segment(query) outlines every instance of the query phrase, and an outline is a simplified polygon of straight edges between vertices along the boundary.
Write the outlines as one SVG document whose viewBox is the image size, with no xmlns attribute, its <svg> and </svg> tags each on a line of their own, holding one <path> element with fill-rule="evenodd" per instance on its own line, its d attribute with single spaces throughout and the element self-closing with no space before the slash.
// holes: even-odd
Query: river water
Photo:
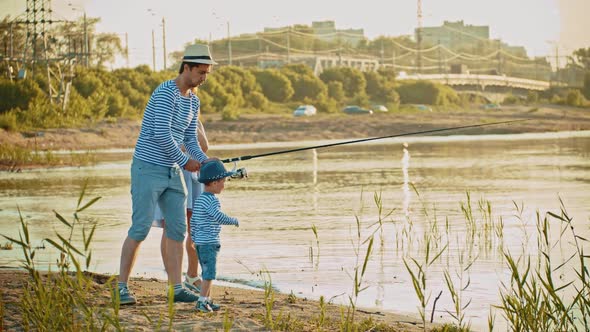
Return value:
<svg viewBox="0 0 590 332">
<path fill-rule="evenodd" d="M 225 227 L 222 232 L 222 247 L 218 271 L 223 281 L 259 286 L 270 276 L 274 287 L 283 292 L 317 299 L 321 295 L 338 303 L 346 303 L 353 294 L 355 266 L 360 274 L 371 234 L 374 240 L 361 287 L 368 287 L 358 294 L 357 305 L 368 309 L 418 315 L 419 302 L 403 258 L 413 270 L 425 260 L 427 242 L 431 244 L 430 259 L 445 248 L 442 254 L 426 269 L 426 293 L 431 295 L 426 314 L 429 318 L 435 296 L 442 292 L 436 307 L 435 322 L 451 322 L 452 301 L 444 279 L 444 271 L 448 272 L 457 287 L 469 278 L 470 284 L 461 295 L 463 303 L 471 302 L 464 312 L 475 330 L 486 330 L 491 306 L 499 304 L 502 283 L 509 284 L 510 275 L 503 254 L 537 258 L 537 213 L 543 218 L 547 210 L 559 214 L 562 202 L 579 236 L 590 238 L 590 132 L 563 133 L 475 136 L 411 137 L 277 155 L 241 162 L 239 166 L 248 168 L 249 178 L 226 183 L 226 190 L 219 196 L 225 213 L 239 218 L 241 227 Z M 85 225 L 96 223 L 91 269 L 98 272 L 117 274 L 121 245 L 130 223 L 129 171 L 131 151 L 97 151 L 99 163 L 94 167 L 43 169 L 15 173 L 0 173 L 0 234 L 19 237 L 19 211 L 30 228 L 32 243 L 40 246 L 43 238 L 55 238 L 55 232 L 65 232 L 65 227 L 54 215 L 53 209 L 71 220 L 83 183 L 88 182 L 85 201 L 100 196 L 101 200 L 79 215 Z M 154 229 L 141 247 L 133 275 L 165 278 L 159 251 L 160 229 Z M 233 157 L 328 143 L 311 142 L 213 146 L 209 156 Z M 20 266 L 21 250 L 0 250 L 0 266 Z M 568 237 L 550 257 L 559 261 L 571 255 L 575 250 Z M 56 254 L 49 248 L 38 252 L 36 258 L 41 265 L 54 262 Z M 551 231 L 552 241 L 558 241 L 561 225 L 553 220 Z M 496 312 L 496 325 L 503 326 L 501 312 Z M 382 208 L 381 217 L 374 199 L 379 196 Z M 465 211 L 471 206 L 473 218 L 466 217 Z M 566 279 L 574 273 L 570 270 L 560 274 Z M 491 213 L 484 213 L 489 203 Z"/>
</svg>

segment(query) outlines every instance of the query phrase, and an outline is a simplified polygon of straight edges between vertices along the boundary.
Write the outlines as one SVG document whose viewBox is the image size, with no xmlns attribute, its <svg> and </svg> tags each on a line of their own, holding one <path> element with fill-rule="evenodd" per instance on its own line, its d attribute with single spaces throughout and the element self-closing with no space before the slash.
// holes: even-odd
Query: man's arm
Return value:
<svg viewBox="0 0 590 332">
<path fill-rule="evenodd" d="M 204 127 L 201 121 L 199 120 L 198 119 L 197 126 L 197 136 L 198 142 L 203 152 L 207 153 L 209 146 L 208 140 L 207 138 Z"/>
<path fill-rule="evenodd" d="M 199 145 L 197 138 L 197 136 L 198 110 L 194 116 L 189 126 L 184 134 L 184 144 L 189 155 L 193 158 L 201 162 L 208 158 Z"/>
</svg>

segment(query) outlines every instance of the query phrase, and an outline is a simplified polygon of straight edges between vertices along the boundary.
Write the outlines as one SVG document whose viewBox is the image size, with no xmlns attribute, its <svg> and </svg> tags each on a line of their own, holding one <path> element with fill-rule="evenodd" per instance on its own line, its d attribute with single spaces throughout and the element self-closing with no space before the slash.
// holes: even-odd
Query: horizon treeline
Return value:
<svg viewBox="0 0 590 332">
<path fill-rule="evenodd" d="M 224 120 L 237 119 L 241 113 L 290 113 L 297 104 L 314 104 L 320 113 L 335 113 L 349 103 L 369 108 L 373 104 L 382 104 L 393 110 L 400 104 L 458 105 L 465 101 L 453 90 L 444 85 L 423 81 L 409 81 L 397 82 L 393 71 L 362 72 L 357 69 L 345 67 L 325 69 L 319 77 L 314 75 L 310 67 L 302 64 L 295 64 L 278 68 L 262 69 L 231 66 L 216 67 L 203 86 L 196 92 L 201 100 L 201 110 L 203 114 L 219 113 Z M 12 81 L 0 78 L 0 127 L 6 129 L 73 127 L 111 118 L 140 118 L 152 92 L 159 84 L 176 76 L 176 72 L 168 71 L 153 72 L 146 64 L 132 69 L 125 68 L 112 70 L 78 68 L 72 81 L 68 101 L 65 108 L 60 104 L 52 104 L 47 96 L 47 79 L 42 75 L 37 75 L 33 78 Z"/>
</svg>

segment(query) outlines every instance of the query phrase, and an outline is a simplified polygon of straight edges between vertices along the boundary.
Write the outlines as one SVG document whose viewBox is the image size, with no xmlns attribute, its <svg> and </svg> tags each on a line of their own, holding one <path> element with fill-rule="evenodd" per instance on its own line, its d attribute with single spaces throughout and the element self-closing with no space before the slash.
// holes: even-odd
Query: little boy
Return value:
<svg viewBox="0 0 590 332">
<path fill-rule="evenodd" d="M 191 232 L 190 233 L 197 250 L 202 276 L 201 291 L 196 306 L 197 310 L 203 312 L 210 312 L 219 310 L 219 305 L 213 303 L 210 296 L 213 281 L 216 277 L 216 267 L 217 257 L 221 247 L 220 238 L 221 225 L 234 225 L 239 228 L 239 223 L 237 219 L 224 214 L 220 209 L 220 203 L 215 195 L 220 193 L 224 189 L 225 179 L 236 173 L 231 171 L 227 171 L 220 160 L 216 159 L 207 159 L 201 166 L 198 181 L 205 184 L 203 193 L 194 201 L 193 210 L 193 214 L 190 221 Z"/>
</svg>

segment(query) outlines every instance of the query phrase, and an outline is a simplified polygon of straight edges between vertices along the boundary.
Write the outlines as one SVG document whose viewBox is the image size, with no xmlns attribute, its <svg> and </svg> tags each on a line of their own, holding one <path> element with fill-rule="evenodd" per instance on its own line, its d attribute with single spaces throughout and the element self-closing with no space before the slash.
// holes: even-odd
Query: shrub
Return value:
<svg viewBox="0 0 590 332">
<path fill-rule="evenodd" d="M 276 69 L 268 69 L 261 71 L 253 71 L 257 81 L 260 85 L 264 94 L 270 101 L 277 102 L 286 102 L 294 95 L 294 91 L 290 81 L 286 76 Z"/>
<path fill-rule="evenodd" d="M 0 114 L 0 128 L 1 128 L 7 131 L 15 131 L 18 129 L 17 112 L 16 110 L 15 110 Z"/>
<path fill-rule="evenodd" d="M 517 97 L 513 95 L 507 95 L 504 99 L 502 103 L 508 105 L 513 105 L 518 104 L 519 101 Z"/>
<path fill-rule="evenodd" d="M 44 96 L 44 93 L 35 81 L 27 79 L 28 80 L 21 80 L 16 82 L 12 82 L 7 80 L 1 80 L 0 83 L 0 106 L 0 114 L 15 108 L 26 109 L 31 101 L 35 98 Z"/>
<path fill-rule="evenodd" d="M 585 105 L 586 101 L 580 90 L 576 89 L 571 89 L 573 90 L 568 91 L 566 95 L 565 102 L 568 105 L 577 107 Z"/>
<path fill-rule="evenodd" d="M 234 106 L 229 105 L 225 107 L 224 107 L 221 112 L 223 122 L 224 121 L 228 121 L 235 120 L 239 119 L 240 112 L 238 108 Z"/>
<path fill-rule="evenodd" d="M 354 68 L 344 67 L 336 67 L 334 68 L 329 68 L 323 71 L 320 75 L 320 79 L 326 84 L 333 81 L 337 81 L 342 83 L 345 94 L 350 97 L 356 96 L 358 94 L 365 93 L 367 82 L 363 74 L 360 70 Z"/>
<path fill-rule="evenodd" d="M 254 91 L 247 95 L 246 94 L 246 99 L 248 103 L 248 104 L 256 109 L 263 111 L 267 108 L 268 104 L 268 100 L 267 99 L 262 93 L 257 91 Z"/>
<path fill-rule="evenodd" d="M 451 88 L 438 83 L 423 81 L 405 81 L 397 87 L 401 103 L 408 104 L 418 103 L 421 104 L 442 105 L 457 104 L 460 100 L 457 94 Z"/>
<path fill-rule="evenodd" d="M 337 101 L 331 98 L 324 98 L 315 102 L 315 105 L 318 111 L 319 112 L 330 113 L 334 113 L 338 112 L 338 105 Z"/>
<path fill-rule="evenodd" d="M 338 102 L 340 102 L 344 101 L 345 97 L 345 95 L 342 82 L 336 81 L 330 81 L 328 84 L 328 96 L 334 100 Z"/>
<path fill-rule="evenodd" d="M 527 97 L 527 102 L 530 103 L 537 103 L 539 100 L 539 96 L 538 92 L 534 91 L 529 91 Z"/>
<path fill-rule="evenodd" d="M 85 98 L 87 98 L 94 93 L 99 90 L 103 88 L 104 86 L 103 82 L 95 76 L 90 73 L 84 72 L 85 71 L 80 71 L 77 77 L 72 81 L 73 85 L 80 94 Z"/>
</svg>

